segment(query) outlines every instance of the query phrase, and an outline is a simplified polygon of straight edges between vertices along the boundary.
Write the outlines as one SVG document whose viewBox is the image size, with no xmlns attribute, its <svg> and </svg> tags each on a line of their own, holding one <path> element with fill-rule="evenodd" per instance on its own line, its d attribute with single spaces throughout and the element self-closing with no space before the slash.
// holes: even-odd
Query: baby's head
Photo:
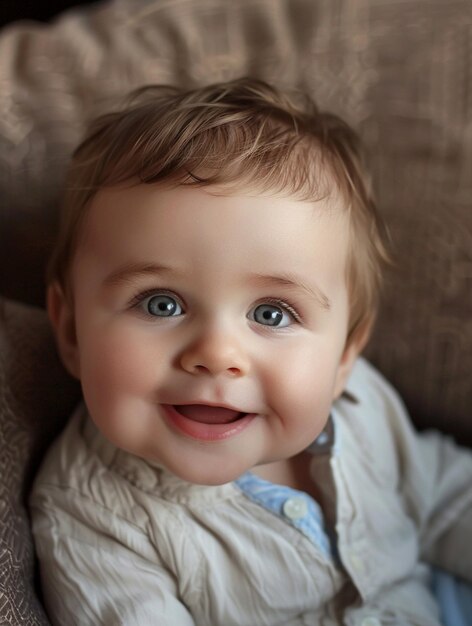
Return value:
<svg viewBox="0 0 472 626">
<path fill-rule="evenodd" d="M 368 336 L 376 311 L 382 264 L 386 257 L 382 234 L 356 134 L 335 115 L 320 112 L 309 99 L 296 103 L 263 82 L 245 79 L 188 91 L 167 87 L 150 87 L 133 94 L 125 110 L 99 117 L 74 155 L 67 183 L 59 239 L 50 264 L 48 308 L 65 366 L 81 380 L 87 408 L 100 430 L 118 446 L 161 465 L 188 481 L 211 484 L 226 482 L 252 467 L 297 455 L 322 431 L 332 403 L 342 392 L 352 366 Z"/>
<path fill-rule="evenodd" d="M 149 86 L 133 93 L 124 109 L 98 118 L 77 150 L 71 163 L 61 218 L 61 231 L 49 268 L 50 282 L 56 280 L 67 293 L 70 289 L 70 270 L 82 223 L 92 200 L 98 190 L 132 181 L 136 183 L 203 187 L 218 186 L 226 190 L 247 188 L 264 193 L 275 193 L 311 202 L 326 200 L 335 203 L 340 197 L 349 220 L 350 235 L 346 274 L 350 306 L 349 337 L 375 317 L 381 277 L 381 268 L 386 256 L 383 239 L 383 226 L 376 211 L 370 181 L 357 135 L 344 121 L 332 114 L 319 111 L 314 103 L 305 96 L 295 103 L 284 94 L 258 80 L 242 79 L 189 91 L 167 86 Z"/>
</svg>

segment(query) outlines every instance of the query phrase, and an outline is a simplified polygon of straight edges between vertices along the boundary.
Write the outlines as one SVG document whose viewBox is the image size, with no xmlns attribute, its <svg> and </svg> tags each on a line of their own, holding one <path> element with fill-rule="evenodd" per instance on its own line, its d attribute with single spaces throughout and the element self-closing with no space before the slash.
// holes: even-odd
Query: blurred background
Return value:
<svg viewBox="0 0 472 626">
<path fill-rule="evenodd" d="M 49 0 L 46 2 L 39 2 L 36 0 L 0 0 L 0 27 L 16 20 L 25 19 L 29 19 L 41 21 L 47 21 L 63 10 L 81 4 L 90 4 L 92 0 L 86 0 L 81 2 L 73 0 Z"/>
</svg>

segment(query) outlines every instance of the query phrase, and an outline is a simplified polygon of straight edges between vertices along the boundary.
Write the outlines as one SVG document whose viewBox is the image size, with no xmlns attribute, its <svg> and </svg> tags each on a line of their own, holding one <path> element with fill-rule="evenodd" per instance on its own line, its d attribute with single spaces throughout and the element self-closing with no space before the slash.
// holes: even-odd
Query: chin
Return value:
<svg viewBox="0 0 472 626">
<path fill-rule="evenodd" d="M 196 468 L 188 467 L 173 468 L 169 467 L 168 470 L 182 480 L 194 484 L 204 486 L 220 486 L 234 481 L 248 470 L 245 468 L 236 468 L 232 471 L 227 468 L 216 468 L 214 467 L 210 469 L 207 467 L 200 470 Z"/>
</svg>

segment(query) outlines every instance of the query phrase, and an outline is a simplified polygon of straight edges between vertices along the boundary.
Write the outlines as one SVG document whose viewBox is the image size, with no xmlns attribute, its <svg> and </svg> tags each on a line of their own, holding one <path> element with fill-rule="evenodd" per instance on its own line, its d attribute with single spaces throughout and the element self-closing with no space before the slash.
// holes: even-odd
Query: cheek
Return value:
<svg viewBox="0 0 472 626">
<path fill-rule="evenodd" d="M 104 397 L 115 395 L 121 396 L 141 392 L 149 391 L 161 376 L 166 363 L 165 355 L 167 351 L 161 342 L 158 348 L 147 332 L 131 331 L 127 327 L 122 328 L 118 326 L 110 327 L 104 331 L 91 334 L 80 338 L 80 369 L 82 385 L 86 399 L 92 394 L 99 394 Z"/>
<path fill-rule="evenodd" d="M 272 402 L 279 407 L 280 411 L 288 415 L 296 413 L 303 415 L 317 410 L 329 412 L 334 392 L 335 380 L 338 362 L 337 353 L 331 345 L 324 345 L 322 341 L 313 343 L 303 342 L 286 350 L 282 349 L 278 351 L 278 356 L 271 362 L 275 364 L 266 370 L 265 381 L 266 391 L 272 398 Z"/>
</svg>

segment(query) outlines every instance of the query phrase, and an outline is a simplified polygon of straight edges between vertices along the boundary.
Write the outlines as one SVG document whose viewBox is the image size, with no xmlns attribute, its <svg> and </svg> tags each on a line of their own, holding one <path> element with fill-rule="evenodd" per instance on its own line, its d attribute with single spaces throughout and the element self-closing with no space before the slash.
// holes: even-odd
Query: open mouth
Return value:
<svg viewBox="0 0 472 626">
<path fill-rule="evenodd" d="M 224 407 L 192 404 L 184 405 L 163 405 L 164 414 L 170 426 L 186 436 L 203 442 L 220 441 L 241 433 L 252 421 L 257 415 L 253 413 L 246 413 Z"/>
<path fill-rule="evenodd" d="M 187 405 L 173 405 L 176 411 L 185 417 L 196 422 L 210 424 L 226 424 L 233 423 L 248 414 L 238 411 L 222 407 L 194 404 Z"/>
</svg>

